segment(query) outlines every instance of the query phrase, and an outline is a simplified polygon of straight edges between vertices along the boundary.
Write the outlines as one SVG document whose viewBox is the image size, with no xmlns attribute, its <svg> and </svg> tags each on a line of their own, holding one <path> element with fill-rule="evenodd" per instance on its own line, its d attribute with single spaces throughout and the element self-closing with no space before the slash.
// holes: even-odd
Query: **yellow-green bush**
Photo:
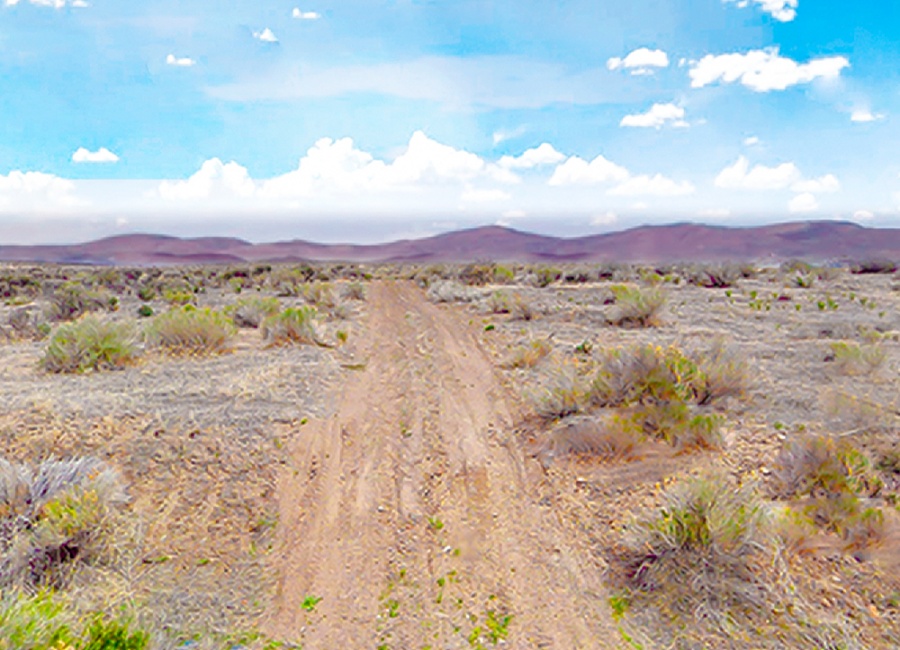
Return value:
<svg viewBox="0 0 900 650">
<path fill-rule="evenodd" d="M 133 327 L 129 324 L 104 321 L 97 318 L 88 316 L 76 322 L 60 325 L 52 334 L 41 361 L 41 366 L 50 372 L 63 373 L 77 373 L 92 370 L 109 370 L 122 368 L 133 362 L 137 356 L 136 336 Z"/>
<path fill-rule="evenodd" d="M 149 342 L 173 354 L 216 354 L 228 351 L 235 332 L 235 326 L 225 315 L 208 308 L 198 309 L 189 305 L 169 311 L 154 318 L 147 331 Z"/>
</svg>

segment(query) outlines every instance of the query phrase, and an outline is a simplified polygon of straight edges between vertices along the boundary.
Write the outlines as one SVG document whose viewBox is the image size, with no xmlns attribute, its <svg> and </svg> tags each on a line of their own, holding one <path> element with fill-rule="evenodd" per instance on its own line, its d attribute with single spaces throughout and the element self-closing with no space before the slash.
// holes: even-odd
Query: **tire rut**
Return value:
<svg viewBox="0 0 900 650">
<path fill-rule="evenodd" d="M 280 520 L 274 560 L 280 584 L 266 624 L 268 633 L 310 648 L 466 648 L 479 638 L 487 647 L 507 632 L 507 648 L 585 648 L 618 647 L 591 545 L 555 508 L 553 499 L 538 500 L 534 477 L 541 474 L 536 461 L 526 455 L 513 432 L 520 413 L 479 343 L 477 330 L 460 312 L 430 304 L 412 283 L 372 283 L 364 341 L 368 361 L 363 371 L 347 373 L 333 418 L 309 423 L 292 433 L 293 464 L 282 472 L 278 489 Z"/>
</svg>

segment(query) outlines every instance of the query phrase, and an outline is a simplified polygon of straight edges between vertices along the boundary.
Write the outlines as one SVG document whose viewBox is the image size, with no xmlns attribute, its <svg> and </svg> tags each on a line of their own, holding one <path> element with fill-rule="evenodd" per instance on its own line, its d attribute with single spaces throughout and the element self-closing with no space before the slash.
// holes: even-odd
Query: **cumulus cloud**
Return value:
<svg viewBox="0 0 900 650">
<path fill-rule="evenodd" d="M 669 64 L 669 60 L 667 54 L 661 50 L 651 50 L 647 48 L 639 48 L 627 54 L 624 58 L 616 57 L 609 58 L 606 65 L 609 70 L 627 69 L 633 75 L 641 75 L 652 74 L 655 68 L 666 68 Z"/>
<path fill-rule="evenodd" d="M 780 22 L 791 22 L 796 16 L 796 10 L 800 0 L 752 0 L 753 5 L 758 5 L 763 12 L 767 13 Z M 723 0 L 723 2 L 730 3 L 735 3 L 738 7 L 745 8 L 751 4 L 751 0 Z"/>
<path fill-rule="evenodd" d="M 195 65 L 196 61 L 188 57 L 177 57 L 173 54 L 169 54 L 166 58 L 166 62 L 168 65 L 182 67 L 190 67 Z"/>
<path fill-rule="evenodd" d="M 599 155 L 589 162 L 577 156 L 572 156 L 557 167 L 548 182 L 551 186 L 604 184 L 614 182 L 623 182 L 629 178 L 630 174 L 627 169 L 608 160 L 603 155 Z"/>
<path fill-rule="evenodd" d="M 671 103 L 663 104 L 656 103 L 645 113 L 632 114 L 624 116 L 620 122 L 620 126 L 627 127 L 654 128 L 658 129 L 667 124 L 678 127 L 687 127 L 688 123 L 684 119 L 685 112 L 683 108 Z"/>
<path fill-rule="evenodd" d="M 691 194 L 696 190 L 691 183 L 684 181 L 679 183 L 660 174 L 656 174 L 652 176 L 644 175 L 633 176 L 608 191 L 608 195 L 619 196 L 681 196 Z"/>
<path fill-rule="evenodd" d="M 543 143 L 537 147 L 529 149 L 518 157 L 510 156 L 503 156 L 498 163 L 500 167 L 507 169 L 531 169 L 539 166 L 555 164 L 562 162 L 567 156 L 561 153 L 548 143 Z"/>
<path fill-rule="evenodd" d="M 76 163 L 115 163 L 120 160 L 118 156 L 107 148 L 103 147 L 94 152 L 90 151 L 83 147 L 81 147 L 73 153 L 71 160 Z"/>
<path fill-rule="evenodd" d="M 27 210 L 77 206 L 80 202 L 74 196 L 75 185 L 71 181 L 51 174 L 31 171 L 25 172 L 14 170 L 7 175 L 0 175 L 0 208 L 10 210 Z"/>
<path fill-rule="evenodd" d="M 791 185 L 791 190 L 796 192 L 811 193 L 833 193 L 839 191 L 841 187 L 840 182 L 837 177 L 832 174 L 827 174 L 818 178 L 802 180 L 798 181 Z"/>
<path fill-rule="evenodd" d="M 322 192 L 356 193 L 365 191 L 410 190 L 432 185 L 480 182 L 516 183 L 521 180 L 509 170 L 488 162 L 476 154 L 448 146 L 431 139 L 420 130 L 413 134 L 405 151 L 392 162 L 375 159 L 370 153 L 357 149 L 351 138 L 337 139 L 323 138 L 316 142 L 300 161 L 297 169 L 265 182 L 262 188 L 263 195 L 270 197 L 300 197 Z"/>
<path fill-rule="evenodd" d="M 753 50 L 746 53 L 735 53 L 719 55 L 707 55 L 692 64 L 689 74 L 692 88 L 700 88 L 717 82 L 726 83 L 738 82 L 756 92 L 765 92 L 784 89 L 799 84 L 809 83 L 817 79 L 831 79 L 839 76 L 842 70 L 850 65 L 848 59 L 842 56 L 822 57 L 802 64 L 779 54 L 777 47 L 761 50 Z"/>
<path fill-rule="evenodd" d="M 257 39 L 264 42 L 271 43 L 277 43 L 278 39 L 275 35 L 270 28 L 267 27 L 260 32 L 253 32 L 253 36 Z"/>
<path fill-rule="evenodd" d="M 760 143 L 760 139 L 756 136 L 749 136 L 742 141 L 745 146 L 754 146 Z"/>
<path fill-rule="evenodd" d="M 321 14 L 314 11 L 303 11 L 298 8 L 294 8 L 292 12 L 292 18 L 300 20 L 316 20 L 321 18 Z"/>
<path fill-rule="evenodd" d="M 883 114 L 874 114 L 868 109 L 856 109 L 851 114 L 850 120 L 855 123 L 863 123 L 876 121 L 884 119 L 885 115 Z"/>
<path fill-rule="evenodd" d="M 818 203 L 814 195 L 808 192 L 806 193 L 799 194 L 789 201 L 788 206 L 789 213 L 797 214 L 807 213 L 816 211 L 819 207 Z"/>
<path fill-rule="evenodd" d="M 248 198 L 254 195 L 256 191 L 256 185 L 250 177 L 247 169 L 235 162 L 224 163 L 217 157 L 204 162 L 198 171 L 184 181 L 162 181 L 158 189 L 160 196 L 165 200 L 189 201 L 213 198 Z"/>
<path fill-rule="evenodd" d="M 589 162 L 577 156 L 572 156 L 557 167 L 547 183 L 552 186 L 585 185 L 597 185 L 610 184 L 615 185 L 606 192 L 614 196 L 674 196 L 694 193 L 694 187 L 688 182 L 679 183 L 660 174 L 652 175 L 634 175 L 627 169 L 608 160 L 603 155 L 599 155 Z"/>
<path fill-rule="evenodd" d="M 783 189 L 801 180 L 801 173 L 793 162 L 780 164 L 774 167 L 768 167 L 757 163 L 751 170 L 747 158 L 740 155 L 735 163 L 723 169 L 715 179 L 715 185 L 720 188 L 731 189 L 764 190 L 772 190 Z"/>
</svg>

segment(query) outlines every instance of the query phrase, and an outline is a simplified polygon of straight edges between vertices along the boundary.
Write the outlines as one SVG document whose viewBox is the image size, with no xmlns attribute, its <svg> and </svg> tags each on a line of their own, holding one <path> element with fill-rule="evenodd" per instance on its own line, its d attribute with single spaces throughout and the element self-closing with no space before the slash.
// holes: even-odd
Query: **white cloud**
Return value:
<svg viewBox="0 0 900 650">
<path fill-rule="evenodd" d="M 606 193 L 615 196 L 642 196 L 646 195 L 663 196 L 673 196 L 691 194 L 695 188 L 688 182 L 679 183 L 660 174 L 652 175 L 632 175 L 629 170 L 608 160 L 603 155 L 599 155 L 589 162 L 577 156 L 572 156 L 557 167 L 547 183 L 551 186 L 616 184 Z"/>
<path fill-rule="evenodd" d="M 874 114 L 868 109 L 857 109 L 852 112 L 850 119 L 853 123 L 863 123 L 876 121 L 884 119 L 885 115 L 883 114 Z"/>
<path fill-rule="evenodd" d="M 84 0 L 74 0 L 71 2 L 71 6 L 77 8 L 86 8 L 90 6 L 89 3 Z"/>
<path fill-rule="evenodd" d="M 466 187 L 460 197 L 460 201 L 474 203 L 486 203 L 491 202 L 506 201 L 512 198 L 508 192 L 497 189 L 481 189 L 470 187 Z"/>
<path fill-rule="evenodd" d="M 837 177 L 832 174 L 827 174 L 818 178 L 798 181 L 791 185 L 791 190 L 795 192 L 820 193 L 833 193 L 839 191 L 841 186 L 840 182 Z"/>
<path fill-rule="evenodd" d="M 633 176 L 610 190 L 606 193 L 615 196 L 681 196 L 691 194 L 696 190 L 691 183 L 684 181 L 679 183 L 660 174 L 651 176 L 645 175 Z"/>
<path fill-rule="evenodd" d="M 57 9 L 63 8 L 66 4 L 66 0 L 25 0 L 30 3 L 37 6 L 50 7 Z M 16 6 L 20 0 L 6 0 L 5 4 L 8 6 Z"/>
<path fill-rule="evenodd" d="M 30 171 L 26 172 L 14 170 L 5 176 L 0 174 L 0 209 L 9 210 L 28 210 L 76 206 L 80 203 L 73 195 L 75 187 L 72 181 L 50 174 Z"/>
<path fill-rule="evenodd" d="M 739 82 L 754 91 L 761 92 L 776 90 L 783 90 L 791 86 L 810 82 L 817 79 L 828 79 L 838 77 L 843 69 L 849 66 L 849 60 L 842 56 L 825 57 L 811 60 L 807 63 L 801 64 L 789 58 L 780 56 L 776 47 L 762 50 L 753 50 L 743 54 L 737 53 L 718 55 L 707 55 L 693 64 L 689 72 L 692 88 L 700 88 L 717 82 L 726 83 Z"/>
<path fill-rule="evenodd" d="M 818 202 L 813 194 L 809 193 L 803 193 L 797 195 L 788 202 L 788 211 L 795 214 L 813 212 L 819 208 Z"/>
<path fill-rule="evenodd" d="M 853 217 L 852 217 L 854 221 L 869 221 L 873 220 L 875 215 L 871 211 L 865 210 L 858 210 L 854 212 Z"/>
<path fill-rule="evenodd" d="M 655 68 L 663 68 L 669 66 L 669 60 L 667 54 L 661 50 L 651 50 L 647 48 L 640 48 L 631 52 L 623 58 L 615 57 L 608 59 L 606 67 L 610 70 L 615 70 L 624 68 L 630 71 L 632 75 L 643 75 L 652 74 Z"/>
<path fill-rule="evenodd" d="M 275 35 L 270 28 L 266 27 L 265 29 L 260 32 L 254 32 L 253 35 L 258 40 L 269 43 L 277 43 L 278 39 Z"/>
<path fill-rule="evenodd" d="M 304 12 L 298 8 L 294 8 L 292 12 L 292 17 L 299 20 L 315 20 L 320 19 L 322 15 L 314 11 L 308 11 Z"/>
<path fill-rule="evenodd" d="M 801 173 L 794 163 L 783 163 L 774 167 L 769 167 L 759 164 L 750 169 L 748 159 L 740 155 L 735 163 L 723 169 L 714 180 L 717 187 L 729 189 L 768 190 L 784 189 L 801 180 Z"/>
<path fill-rule="evenodd" d="M 520 219 L 526 217 L 527 215 L 526 211 L 519 209 L 512 209 L 508 210 L 505 210 L 501 215 L 503 219 L 508 220 Z"/>
<path fill-rule="evenodd" d="M 198 171 L 184 181 L 162 181 L 158 189 L 160 197 L 167 200 L 200 200 L 212 198 L 248 198 L 254 195 L 257 189 L 246 168 L 233 161 L 225 164 L 217 157 L 204 162 Z"/>
<path fill-rule="evenodd" d="M 752 0 L 754 4 L 758 5 L 763 12 L 767 13 L 780 22 L 791 22 L 796 16 L 796 10 L 800 0 Z M 726 3 L 731 2 L 742 8 L 749 6 L 751 0 L 723 0 Z"/>
<path fill-rule="evenodd" d="M 760 143 L 760 139 L 756 136 L 749 136 L 742 141 L 744 145 L 749 147 L 754 146 Z"/>
<path fill-rule="evenodd" d="M 119 157 L 108 149 L 103 147 L 94 152 L 90 151 L 83 147 L 81 147 L 73 153 L 71 160 L 76 163 L 114 163 L 119 161 Z"/>
<path fill-rule="evenodd" d="M 548 182 L 551 186 L 603 184 L 613 182 L 624 182 L 629 178 L 630 174 L 628 170 L 608 160 L 603 155 L 599 155 L 590 162 L 576 156 L 571 157 L 557 167 Z"/>
<path fill-rule="evenodd" d="M 561 153 L 548 143 L 543 143 L 537 147 L 529 149 L 518 157 L 508 156 L 503 156 L 498 163 L 500 167 L 507 169 L 531 169 L 540 166 L 560 163 L 568 157 Z"/>
<path fill-rule="evenodd" d="M 173 54 L 169 54 L 166 58 L 166 62 L 168 65 L 182 67 L 190 67 L 195 65 L 196 61 L 188 57 L 177 57 Z"/>
<path fill-rule="evenodd" d="M 520 183 L 520 178 L 508 170 L 487 162 L 478 155 L 433 141 L 420 130 L 412 135 L 406 150 L 391 163 L 376 159 L 371 154 L 357 149 L 350 137 L 337 140 L 326 138 L 318 140 L 300 161 L 297 169 L 267 181 L 262 185 L 262 195 L 274 198 L 308 196 L 319 193 L 352 193 L 389 190 L 410 191 L 430 186 L 467 184 L 475 182 L 496 182 L 504 184 Z"/>
<path fill-rule="evenodd" d="M 605 226 L 615 224 L 618 220 L 617 214 L 611 211 L 607 211 L 593 216 L 590 220 L 590 224 L 594 226 Z"/>
<path fill-rule="evenodd" d="M 525 134 L 527 130 L 523 125 L 512 130 L 500 130 L 493 132 L 492 137 L 493 145 L 495 146 L 505 141 L 513 139 Z"/>
<path fill-rule="evenodd" d="M 671 103 L 663 104 L 656 103 L 645 113 L 626 115 L 620 122 L 620 126 L 629 127 L 654 128 L 659 129 L 667 123 L 677 127 L 685 127 L 689 124 L 683 120 L 685 113 L 683 108 Z"/>
</svg>

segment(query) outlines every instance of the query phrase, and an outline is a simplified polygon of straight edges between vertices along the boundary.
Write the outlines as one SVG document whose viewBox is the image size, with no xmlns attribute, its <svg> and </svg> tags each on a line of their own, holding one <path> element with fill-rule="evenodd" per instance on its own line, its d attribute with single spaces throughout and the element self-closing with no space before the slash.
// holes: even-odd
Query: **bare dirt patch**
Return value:
<svg viewBox="0 0 900 650">
<path fill-rule="evenodd" d="M 595 648 L 611 638 L 600 567 L 574 521 L 567 521 L 551 496 L 541 493 L 543 474 L 537 461 L 524 452 L 513 427 L 522 415 L 518 401 L 503 384 L 479 340 L 478 328 L 456 311 L 430 304 L 412 283 L 373 283 L 361 368 L 347 376 L 334 417 L 315 420 L 293 433 L 292 460 L 279 479 L 278 565 L 282 574 L 268 629 L 311 648 L 354 647 L 467 647 L 471 641 L 486 643 L 507 636 L 510 647 Z"/>
</svg>

